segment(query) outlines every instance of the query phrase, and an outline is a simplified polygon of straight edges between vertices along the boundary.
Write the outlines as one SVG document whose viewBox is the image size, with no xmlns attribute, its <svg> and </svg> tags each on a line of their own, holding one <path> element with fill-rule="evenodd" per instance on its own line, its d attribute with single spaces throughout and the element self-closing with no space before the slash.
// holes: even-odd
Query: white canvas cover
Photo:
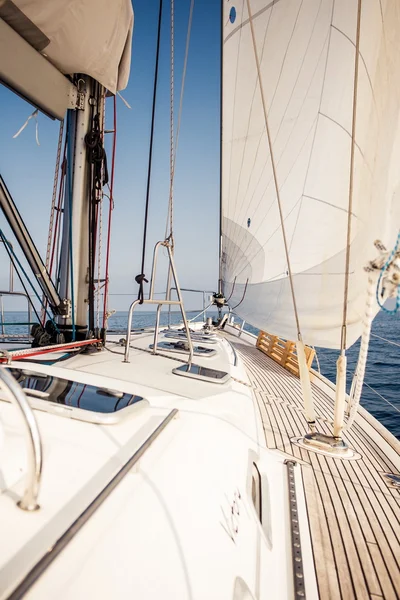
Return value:
<svg viewBox="0 0 400 600">
<path fill-rule="evenodd" d="M 352 124 L 358 0 L 250 0 L 277 173 L 303 339 L 306 343 L 333 348 L 340 347 L 344 292 Z M 224 0 L 223 35 L 223 100 L 222 269 L 225 293 L 232 307 L 241 302 L 235 311 L 255 326 L 288 339 L 296 339 L 297 335 L 276 192 L 274 184 L 246 0 Z M 354 182 L 347 331 L 347 347 L 360 336 L 366 297 L 367 277 L 363 266 L 377 255 L 372 243 L 379 238 L 393 248 L 400 222 L 399 182 L 400 178 L 400 0 L 362 0 L 358 85 L 357 89 Z"/>
<path fill-rule="evenodd" d="M 0 16 L 29 42 L 40 37 L 37 49 L 64 74 L 83 73 L 91 76 L 113 93 L 126 87 L 129 77 L 133 20 L 133 12 L 131 0 L 12 0 L 0 0 Z M 36 36 L 28 20 L 39 30 Z"/>
</svg>

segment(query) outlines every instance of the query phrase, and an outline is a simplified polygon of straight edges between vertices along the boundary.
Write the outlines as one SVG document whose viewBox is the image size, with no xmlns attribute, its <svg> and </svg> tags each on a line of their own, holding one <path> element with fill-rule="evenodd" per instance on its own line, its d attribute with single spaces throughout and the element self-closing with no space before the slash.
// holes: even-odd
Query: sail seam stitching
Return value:
<svg viewBox="0 0 400 600">
<path fill-rule="evenodd" d="M 303 6 L 303 0 L 302 0 L 296 18 L 282 62 L 280 71 L 273 96 L 270 105 L 270 112 L 272 111 L 277 91 L 281 81 L 282 74 L 284 70 L 288 53 L 289 51 L 298 22 L 300 13 Z M 237 208 L 237 201 L 239 193 L 239 186 L 242 172 L 245 153 L 248 139 L 248 135 L 246 135 L 245 143 L 242 158 L 242 162 L 238 180 L 237 192 L 234 209 L 234 218 L 237 214 L 237 220 L 238 222 L 243 206 L 247 206 L 244 202 L 240 203 L 238 212 L 236 212 Z M 301 69 L 303 65 L 312 36 L 311 34 L 302 62 L 298 75 L 292 89 L 291 95 L 285 109 L 284 115 L 281 120 L 281 125 L 283 121 L 299 78 Z M 264 55 L 265 46 L 273 11 L 273 7 L 272 6 L 264 39 L 260 62 L 262 62 Z M 253 164 L 252 171 L 253 172 L 258 156 L 259 149 L 261 145 L 261 141 L 265 132 L 262 131 Z M 257 86 L 257 77 L 256 79 L 253 100 L 250 108 L 249 121 L 249 126 L 253 110 L 253 103 Z M 251 175 L 249 176 L 245 197 L 248 191 L 251 179 Z M 313 32 L 319 12 L 320 7 L 318 10 L 317 16 L 314 22 Z M 279 128 L 274 141 L 276 140 L 280 130 L 280 127 Z M 238 243 L 238 248 L 241 246 Z"/>
<path fill-rule="evenodd" d="M 246 135 L 244 139 L 244 145 L 240 170 L 239 172 L 237 188 L 235 201 L 233 209 L 233 214 L 235 218 L 236 214 L 239 194 L 240 182 L 242 174 L 245 154 L 246 154 L 246 150 L 247 142 L 249 138 L 249 133 L 252 114 L 253 113 L 254 101 L 256 97 L 257 87 L 257 78 L 256 78 L 254 86 L 252 101 L 250 107 L 248 122 Z M 263 44 L 261 52 L 261 63 L 264 56 L 265 48 L 271 20 L 273 12 L 273 5 L 270 12 L 266 29 L 264 36 Z M 264 132 L 264 130 L 261 134 L 257 151 L 258 152 Z M 239 214 L 242 207 L 240 204 L 239 209 Z M 250 177 L 249 176 L 248 187 L 250 182 Z"/>
<path fill-rule="evenodd" d="M 327 56 L 325 62 L 325 74 L 329 51 L 331 27 L 326 41 L 325 40 L 308 88 L 299 111 L 290 135 L 280 156 L 277 162 L 277 166 L 279 165 L 290 142 L 294 131 L 302 110 L 310 87 L 317 69 L 318 69 L 320 59 L 323 55 L 326 42 L 328 40 Z M 308 131 L 300 150 L 293 163 L 282 185 L 282 188 L 296 164 L 296 163 L 299 156 L 308 140 L 309 136 L 314 128 L 314 140 L 316 133 L 317 121 L 319 114 L 322 99 L 323 89 L 323 85 L 322 87 L 318 113 L 309 131 Z M 250 202 L 252 202 L 256 191 L 264 174 L 266 166 L 269 162 L 269 159 L 264 165 L 256 187 L 254 189 Z M 265 214 L 259 226 L 253 235 L 255 236 L 264 222 L 267 216 Z M 261 202 L 265 194 L 264 192 L 254 212 L 257 213 Z M 260 136 L 259 144 L 257 149 L 256 160 L 264 131 L 263 131 Z M 278 137 L 280 130 L 286 111 L 279 126 L 277 135 Z M 272 176 L 268 181 L 266 189 L 268 189 L 272 179 Z M 310 162 L 309 163 L 305 180 L 307 179 Z M 235 255 L 232 262 L 234 263 L 238 255 Z M 268 208 L 267 215 L 272 206 L 273 202 Z M 250 245 L 249 243 L 244 253 L 246 253 Z M 243 199 L 247 198 L 248 189 Z M 243 270 L 238 273 L 234 274 L 239 275 Z M 303 192 L 306 185 L 304 183 Z M 293 87 L 292 94 L 295 88 L 295 86 Z M 256 255 L 250 258 L 254 259 Z M 331 18 L 331 23 L 332 21 L 333 12 Z"/>
<path fill-rule="evenodd" d="M 247 0 L 247 4 L 254 52 L 256 62 L 262 102 L 266 129 L 271 159 L 271 163 L 277 198 L 282 230 L 283 239 L 287 263 L 290 285 L 291 290 L 296 323 L 299 341 L 301 339 L 301 335 L 299 318 L 296 301 L 293 278 L 292 273 L 288 248 L 285 227 L 278 183 L 277 179 L 277 175 L 269 127 L 267 110 L 261 74 L 261 70 L 259 60 L 256 44 L 255 34 L 250 5 L 250 0 Z"/>
</svg>

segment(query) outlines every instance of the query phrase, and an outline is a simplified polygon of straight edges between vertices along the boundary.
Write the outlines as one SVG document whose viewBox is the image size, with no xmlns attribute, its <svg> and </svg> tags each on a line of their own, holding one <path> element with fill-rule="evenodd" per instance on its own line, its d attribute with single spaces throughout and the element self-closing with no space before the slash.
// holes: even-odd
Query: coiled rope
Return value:
<svg viewBox="0 0 400 600">
<path fill-rule="evenodd" d="M 366 305 L 363 323 L 363 329 L 358 360 L 353 379 L 350 394 L 350 414 L 344 430 L 349 430 L 353 424 L 360 402 L 364 380 L 368 354 L 372 323 L 374 317 L 375 299 L 380 307 L 390 314 L 395 314 L 398 310 L 400 306 L 400 268 L 397 263 L 399 260 L 399 254 L 400 232 L 399 232 L 396 243 L 390 254 L 380 240 L 375 242 L 375 246 L 379 252 L 378 257 L 369 263 L 365 269 L 369 273 Z M 393 310 L 386 309 L 383 304 L 387 299 L 396 295 L 396 308 Z"/>
</svg>

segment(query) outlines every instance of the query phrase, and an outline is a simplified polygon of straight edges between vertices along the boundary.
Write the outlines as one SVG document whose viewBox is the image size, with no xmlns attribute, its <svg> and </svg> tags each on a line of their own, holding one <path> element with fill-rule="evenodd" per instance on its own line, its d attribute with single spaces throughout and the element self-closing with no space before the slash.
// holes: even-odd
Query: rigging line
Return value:
<svg viewBox="0 0 400 600">
<path fill-rule="evenodd" d="M 4 235 L 3 231 L 0 228 L 0 238 L 3 243 L 7 253 L 11 261 L 27 297 L 29 300 L 37 318 L 39 324 L 41 321 L 38 312 L 35 307 L 33 303 L 30 299 L 30 296 L 25 285 L 16 265 L 18 266 L 22 273 L 25 277 L 32 289 L 35 297 L 36 297 L 42 308 L 44 307 L 40 295 L 36 290 L 34 286 L 12 248 L 11 244 L 8 241 Z M 45 307 L 44 309 L 49 319 L 54 325 L 57 332 L 59 333 L 59 330 L 52 317 L 49 313 Z"/>
<path fill-rule="evenodd" d="M 64 119 L 60 123 L 56 162 L 54 178 L 52 198 L 50 217 L 48 240 L 46 254 L 46 258 L 45 265 L 48 270 L 49 268 L 50 258 L 53 227 L 54 222 L 55 208 L 56 202 L 60 168 L 60 164 L 62 145 L 64 125 Z"/>
<path fill-rule="evenodd" d="M 69 221 L 68 225 L 69 251 L 70 281 L 71 297 L 71 314 L 72 336 L 72 341 L 75 341 L 76 334 L 75 321 L 75 305 L 74 282 L 73 251 L 72 213 L 73 209 L 73 159 L 74 149 L 72 141 L 74 137 L 70 135 L 72 127 L 71 118 L 72 120 L 72 112 L 70 109 L 67 113 L 67 133 L 69 141 L 68 146 L 67 168 L 66 175 L 68 179 L 68 186 L 69 196 L 67 200 L 69 207 Z"/>
<path fill-rule="evenodd" d="M 301 340 L 301 335 L 299 317 L 297 307 L 292 273 L 285 227 L 278 183 L 275 163 L 269 126 L 266 102 L 261 74 L 261 69 L 257 50 L 255 34 L 250 4 L 250 0 L 247 0 L 247 5 L 253 46 L 257 69 L 264 115 L 266 129 L 271 159 L 271 163 L 276 191 L 281 224 L 283 240 L 284 244 L 288 270 L 294 310 L 298 336 L 299 340 Z"/>
<path fill-rule="evenodd" d="M 358 83 L 359 63 L 360 34 L 361 24 L 361 10 L 362 0 L 358 0 L 356 39 L 355 55 L 354 78 L 353 101 L 351 144 L 350 170 L 349 193 L 348 209 L 347 232 L 346 249 L 344 298 L 341 343 L 341 351 L 344 352 L 346 345 L 346 335 L 347 309 L 349 284 L 350 264 L 351 226 L 352 224 L 353 200 L 355 148 L 356 144 L 355 139 L 356 130 L 357 112 Z"/>
<path fill-rule="evenodd" d="M 105 194 L 103 185 L 99 194 L 98 213 L 99 232 L 98 233 L 97 276 L 96 303 L 96 326 L 98 331 L 97 335 L 99 335 L 100 325 L 100 315 L 101 293 L 101 266 L 103 235 L 103 210 L 104 198 Z M 106 94 L 104 91 L 104 95 L 102 109 L 102 125 L 101 129 L 102 133 L 102 142 L 105 153 L 105 141 L 106 119 Z M 104 170 L 105 166 L 103 162 L 102 167 L 102 181 L 104 181 Z"/>
<path fill-rule="evenodd" d="M 185 85 L 187 68 L 190 43 L 192 26 L 194 7 L 195 0 L 191 0 L 186 41 L 185 53 L 183 70 L 179 105 L 175 146 L 172 164 L 173 166 L 173 170 L 171 176 L 171 182 L 170 199 L 171 203 L 170 218 L 170 233 L 173 237 L 173 191 L 175 172 L 176 159 L 179 142 L 179 138 L 183 106 L 183 102 Z"/>
<path fill-rule="evenodd" d="M 173 188 L 175 156 L 174 155 L 174 81 L 175 67 L 174 63 L 175 59 L 174 55 L 175 45 L 174 34 L 175 36 L 174 21 L 175 17 L 174 10 L 174 0 L 171 0 L 170 5 L 170 26 L 171 30 L 170 41 L 170 116 L 170 183 L 168 209 L 168 214 L 165 239 L 167 239 L 168 221 L 169 219 L 169 235 L 172 249 L 174 244 L 173 239 Z"/>
<path fill-rule="evenodd" d="M 223 48 L 224 20 L 224 2 L 220 1 L 220 29 L 219 68 L 220 82 L 219 91 L 220 95 L 219 102 L 220 102 L 219 109 L 219 216 L 218 262 L 218 293 L 222 294 L 224 289 L 223 276 L 223 271 L 224 271 L 222 259 L 224 254 L 223 247 L 223 182 L 222 178 L 223 164 L 223 146 L 222 142 L 223 136 L 223 77 L 224 77 L 223 62 L 224 55 Z"/>
<path fill-rule="evenodd" d="M 68 138 L 66 133 L 64 142 L 63 159 L 61 166 L 61 176 L 58 193 L 57 206 L 54 206 L 54 211 L 56 215 L 55 224 L 51 222 L 49 229 L 49 235 L 50 233 L 50 226 L 53 232 L 52 236 L 48 235 L 51 242 L 50 247 L 49 262 L 46 255 L 46 267 L 48 270 L 50 277 L 52 277 L 54 258 L 57 246 L 57 242 L 59 241 L 59 225 L 61 218 L 61 210 L 62 200 L 64 195 L 65 179 L 67 138 Z M 42 312 L 41 318 L 43 327 L 45 323 L 45 313 Z M 44 302 L 47 309 L 48 303 L 47 298 Z M 58 289 L 57 275 L 55 283 Z M 51 215 L 51 219 L 55 219 Z M 57 252 L 58 257 L 59 252 Z"/>
<path fill-rule="evenodd" d="M 146 193 L 145 214 L 144 218 L 143 239 L 142 250 L 141 273 L 135 277 L 135 281 L 139 284 L 138 299 L 142 305 L 144 298 L 144 282 L 148 283 L 144 272 L 146 251 L 147 233 L 149 206 L 152 165 L 154 137 L 155 119 L 158 82 L 159 60 L 161 35 L 162 13 L 163 0 L 160 0 L 159 7 L 156 56 L 155 63 L 153 94 L 152 107 L 151 128 L 148 167 Z"/>
<path fill-rule="evenodd" d="M 114 206 L 114 198 L 113 193 L 114 187 L 115 165 L 116 150 L 117 130 L 117 110 L 116 97 L 114 94 L 113 103 L 114 116 L 113 123 L 113 139 L 112 152 L 111 175 L 109 190 L 109 205 L 108 224 L 107 239 L 106 252 L 105 275 L 104 297 L 103 314 L 103 330 L 106 326 L 108 302 L 108 298 L 109 294 L 108 290 L 109 286 L 109 264 L 111 241 L 111 233 L 112 213 Z"/>
<path fill-rule="evenodd" d="M 248 285 L 249 279 L 248 277 L 245 284 L 245 285 L 243 294 L 241 299 L 239 303 L 230 309 L 232 313 L 243 301 L 245 297 Z"/>
<path fill-rule="evenodd" d="M 393 407 L 396 411 L 400 413 L 400 409 L 388 400 L 376 390 L 371 386 L 364 381 L 364 385 L 366 386 L 372 391 L 376 394 L 387 403 Z"/>
<path fill-rule="evenodd" d="M 400 344 L 393 341 L 387 339 L 376 334 L 371 333 L 370 335 L 373 337 L 375 337 L 388 343 L 395 346 L 400 347 Z"/>
<path fill-rule="evenodd" d="M 226 302 L 228 302 L 232 296 L 235 288 L 236 282 L 237 277 L 235 275 L 232 288 L 231 292 L 229 296 L 226 300 Z"/>
</svg>

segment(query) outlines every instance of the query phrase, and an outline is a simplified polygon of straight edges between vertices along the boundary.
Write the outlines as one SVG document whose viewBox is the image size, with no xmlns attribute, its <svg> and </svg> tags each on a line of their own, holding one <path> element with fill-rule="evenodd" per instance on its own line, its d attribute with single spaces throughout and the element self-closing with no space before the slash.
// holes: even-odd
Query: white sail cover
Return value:
<svg viewBox="0 0 400 600">
<path fill-rule="evenodd" d="M 353 111 L 358 0 L 250 0 L 271 138 L 288 244 L 301 332 L 306 343 L 333 348 L 340 347 L 343 309 Z M 223 33 L 223 138 L 222 219 L 222 273 L 225 295 L 236 312 L 255 326 L 288 339 L 297 339 L 297 333 L 270 155 L 246 0 L 224 0 Z M 392 249 L 400 223 L 399 181 L 400 177 L 400 0 L 362 0 L 356 114 L 354 182 L 347 324 L 347 347 L 360 336 L 366 298 L 367 276 L 363 267 L 378 254 L 372 244 L 378 238 Z"/>
<path fill-rule="evenodd" d="M 83 73 L 92 77 L 113 93 L 126 87 L 129 77 L 133 20 L 132 0 L 0 0 L 0 15 L 10 26 L 39 51 L 64 74 Z"/>
</svg>

